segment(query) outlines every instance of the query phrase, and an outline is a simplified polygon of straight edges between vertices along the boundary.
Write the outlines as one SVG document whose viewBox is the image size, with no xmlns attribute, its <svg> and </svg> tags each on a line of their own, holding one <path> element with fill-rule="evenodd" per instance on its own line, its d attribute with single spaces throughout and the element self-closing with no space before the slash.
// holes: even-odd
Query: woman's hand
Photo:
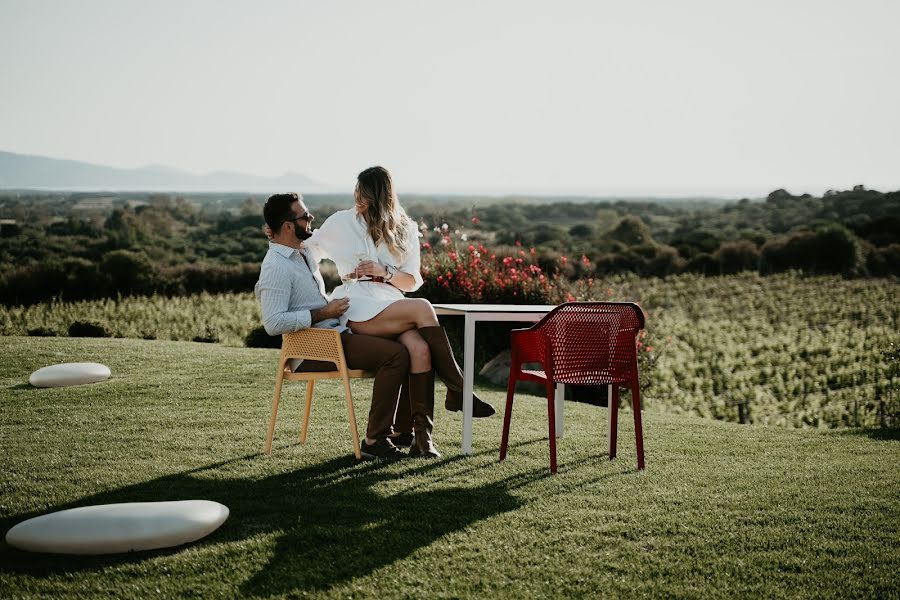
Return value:
<svg viewBox="0 0 900 600">
<path fill-rule="evenodd" d="M 269 225 L 265 224 L 263 228 L 263 232 L 268 239 L 269 241 L 273 241 L 273 234 L 271 229 Z"/>
<path fill-rule="evenodd" d="M 385 266 L 377 262 L 369 260 L 361 261 L 355 270 L 359 277 L 387 277 L 388 272 Z"/>
</svg>

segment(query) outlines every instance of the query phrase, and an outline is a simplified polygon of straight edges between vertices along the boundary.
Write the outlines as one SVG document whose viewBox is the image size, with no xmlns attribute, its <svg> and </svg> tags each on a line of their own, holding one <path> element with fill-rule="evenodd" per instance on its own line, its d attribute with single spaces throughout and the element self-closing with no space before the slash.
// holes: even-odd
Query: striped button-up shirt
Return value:
<svg viewBox="0 0 900 600">
<path fill-rule="evenodd" d="M 323 280 L 319 271 L 316 257 L 307 249 L 299 250 L 270 241 L 268 251 L 263 261 L 259 279 L 255 287 L 255 293 L 260 302 L 263 324 L 269 335 L 278 335 L 312 327 L 345 330 L 336 318 L 328 319 L 312 324 L 311 311 L 325 306 L 328 301 Z"/>
</svg>

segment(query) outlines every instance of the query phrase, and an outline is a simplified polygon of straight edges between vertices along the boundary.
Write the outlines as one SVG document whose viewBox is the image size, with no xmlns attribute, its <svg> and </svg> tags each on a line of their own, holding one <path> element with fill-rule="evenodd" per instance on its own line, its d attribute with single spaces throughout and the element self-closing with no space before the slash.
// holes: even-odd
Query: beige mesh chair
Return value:
<svg viewBox="0 0 900 600">
<path fill-rule="evenodd" d="M 300 436 L 300 443 L 305 445 L 315 382 L 320 380 L 341 379 L 343 383 L 352 438 L 354 453 L 357 459 L 361 459 L 360 444 L 349 379 L 371 377 L 375 375 L 366 371 L 348 369 L 345 359 L 339 332 L 335 330 L 310 328 L 283 335 L 282 347 L 279 360 L 271 415 L 264 452 L 270 455 L 283 381 L 307 381 L 306 402 Z M 302 359 L 335 363 L 335 371 L 285 373 L 285 367 L 289 359 Z"/>
</svg>

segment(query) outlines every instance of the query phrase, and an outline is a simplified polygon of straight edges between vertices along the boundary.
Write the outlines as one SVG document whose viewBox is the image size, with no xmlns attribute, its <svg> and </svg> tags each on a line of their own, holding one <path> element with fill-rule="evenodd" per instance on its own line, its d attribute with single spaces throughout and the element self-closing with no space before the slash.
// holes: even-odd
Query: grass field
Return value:
<svg viewBox="0 0 900 600">
<path fill-rule="evenodd" d="M 0 594 L 4 597 L 398 597 L 900 597 L 900 437 L 895 429 L 798 430 L 745 425 L 649 411 L 645 419 L 647 471 L 637 473 L 629 411 L 621 411 L 619 458 L 609 462 L 605 449 L 606 410 L 586 404 L 567 403 L 565 436 L 559 443 L 560 474 L 548 474 L 545 403 L 535 397 L 517 396 L 509 459 L 497 464 L 501 416 L 475 422 L 474 456 L 459 457 L 460 415 L 438 411 L 435 438 L 445 457 L 437 461 L 409 460 L 395 464 L 357 463 L 352 458 L 343 404 L 336 384 L 322 385 L 316 397 L 308 445 L 298 446 L 301 387 L 287 387 L 272 456 L 260 455 L 274 377 L 276 351 L 170 341 L 5 337 L 0 352 L 0 433 L 4 458 L 0 494 L 0 529 L 53 510 L 98 503 L 202 498 L 223 502 L 232 512 L 222 528 L 198 543 L 165 551 L 87 558 L 27 554 L 0 544 Z M 31 389 L 26 380 L 35 368 L 64 361 L 99 361 L 111 366 L 113 378 L 100 384 L 60 389 Z M 368 384 L 354 384 L 361 427 L 367 407 Z M 487 390 L 484 395 L 500 407 L 503 394 Z"/>
</svg>

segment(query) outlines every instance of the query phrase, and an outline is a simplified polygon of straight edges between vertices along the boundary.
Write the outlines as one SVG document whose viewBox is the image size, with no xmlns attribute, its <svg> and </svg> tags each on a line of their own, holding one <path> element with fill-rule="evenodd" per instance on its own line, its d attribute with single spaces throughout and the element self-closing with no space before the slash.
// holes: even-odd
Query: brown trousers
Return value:
<svg viewBox="0 0 900 600">
<path fill-rule="evenodd" d="M 379 337 L 346 332 L 341 334 L 341 338 L 346 361 L 349 368 L 367 370 L 375 373 L 371 406 L 368 418 L 366 437 L 370 439 L 377 439 L 391 434 L 401 388 L 407 382 L 409 371 L 409 355 L 407 349 L 399 342 Z M 304 360 L 299 367 L 299 371 L 330 371 L 336 369 L 333 363 L 322 361 Z"/>
</svg>

